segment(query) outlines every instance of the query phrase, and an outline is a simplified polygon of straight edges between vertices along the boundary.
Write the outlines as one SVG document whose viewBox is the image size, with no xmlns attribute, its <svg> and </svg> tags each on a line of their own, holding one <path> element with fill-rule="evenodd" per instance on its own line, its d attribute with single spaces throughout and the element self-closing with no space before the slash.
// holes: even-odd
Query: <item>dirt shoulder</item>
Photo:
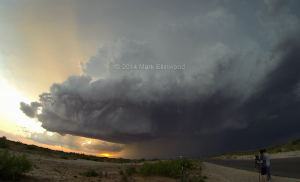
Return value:
<svg viewBox="0 0 300 182">
<path fill-rule="evenodd" d="M 243 170 L 226 167 L 213 164 L 205 162 L 203 162 L 203 163 L 205 167 L 202 173 L 203 176 L 207 176 L 209 178 L 205 181 L 208 182 L 250 182 L 259 181 L 259 177 L 257 172 L 251 172 Z M 300 182 L 300 179 L 288 178 L 276 176 L 272 176 L 272 182 Z"/>
</svg>

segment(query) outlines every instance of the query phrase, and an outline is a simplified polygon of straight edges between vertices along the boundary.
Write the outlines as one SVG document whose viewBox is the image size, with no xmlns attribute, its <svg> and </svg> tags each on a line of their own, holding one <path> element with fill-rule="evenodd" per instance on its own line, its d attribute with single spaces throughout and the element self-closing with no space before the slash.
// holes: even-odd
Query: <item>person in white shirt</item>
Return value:
<svg viewBox="0 0 300 182">
<path fill-rule="evenodd" d="M 267 171 L 268 182 L 269 181 L 271 181 L 270 168 L 270 156 L 266 151 L 266 149 L 264 149 L 265 154 L 264 155 L 266 159 Z"/>
</svg>

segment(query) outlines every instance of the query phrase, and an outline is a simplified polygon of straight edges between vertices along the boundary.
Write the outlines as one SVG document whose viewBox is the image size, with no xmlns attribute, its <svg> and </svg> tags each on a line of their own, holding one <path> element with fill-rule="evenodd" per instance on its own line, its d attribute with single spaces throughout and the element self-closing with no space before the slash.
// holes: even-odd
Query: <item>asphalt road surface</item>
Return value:
<svg viewBox="0 0 300 182">
<path fill-rule="evenodd" d="M 296 157 L 298 158 L 291 158 L 275 159 L 271 159 L 271 163 L 270 167 L 271 175 L 286 177 L 292 178 L 296 178 L 300 179 L 300 157 Z M 215 164 L 233 168 L 241 169 L 249 171 L 254 171 L 255 169 L 255 160 L 238 160 L 218 159 L 202 159 L 201 161 Z"/>
</svg>

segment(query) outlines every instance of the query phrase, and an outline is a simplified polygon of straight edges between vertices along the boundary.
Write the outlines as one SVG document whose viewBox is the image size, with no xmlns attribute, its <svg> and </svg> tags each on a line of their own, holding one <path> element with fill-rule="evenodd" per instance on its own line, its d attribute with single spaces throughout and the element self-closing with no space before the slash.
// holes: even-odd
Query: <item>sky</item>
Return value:
<svg viewBox="0 0 300 182">
<path fill-rule="evenodd" d="M 140 1 L 94 0 L 83 1 L 75 0 L 56 0 L 50 1 L 26 0 L 20 1 L 0 0 L 0 134 L 10 139 L 61 150 L 83 152 L 95 155 L 108 154 L 115 157 L 132 158 L 175 158 L 182 156 L 193 158 L 266 147 L 283 143 L 300 137 L 300 71 L 300 35 L 300 13 L 298 9 L 300 2 L 296 0 L 257 0 L 253 1 L 239 0 L 189 0 L 185 1 L 151 0 Z"/>
</svg>

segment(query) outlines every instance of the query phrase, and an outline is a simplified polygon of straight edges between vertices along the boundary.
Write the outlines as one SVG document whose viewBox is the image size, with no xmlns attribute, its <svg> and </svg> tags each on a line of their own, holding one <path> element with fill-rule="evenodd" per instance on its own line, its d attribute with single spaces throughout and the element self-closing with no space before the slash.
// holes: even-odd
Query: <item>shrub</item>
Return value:
<svg viewBox="0 0 300 182">
<path fill-rule="evenodd" d="M 293 145 L 291 145 L 287 147 L 287 151 L 294 151 L 294 149 Z"/>
<path fill-rule="evenodd" d="M 127 181 L 127 175 L 123 175 L 122 178 L 123 181 Z"/>
<path fill-rule="evenodd" d="M 23 143 L 19 141 L 17 141 L 16 140 L 15 145 L 23 145 Z"/>
<path fill-rule="evenodd" d="M 277 152 L 282 152 L 282 149 L 280 148 L 275 151 Z"/>
<path fill-rule="evenodd" d="M 69 159 L 67 155 L 63 154 L 61 154 L 60 157 L 61 159 L 65 159 L 68 160 Z"/>
<path fill-rule="evenodd" d="M 119 159 L 115 159 L 114 158 L 113 163 L 129 163 L 130 161 L 130 159 L 129 159 L 117 158 Z"/>
<path fill-rule="evenodd" d="M 51 149 L 47 148 L 44 148 L 40 147 L 39 150 L 45 152 L 51 152 Z"/>
<path fill-rule="evenodd" d="M 169 161 L 165 162 L 159 161 L 156 163 L 149 163 L 147 162 L 142 165 L 139 171 L 142 175 L 142 176 L 159 175 L 164 176 L 176 178 L 175 177 L 181 174 L 182 165 L 183 167 L 184 165 L 184 169 L 188 169 L 192 167 L 192 163 L 188 159 L 184 158 L 185 159 Z"/>
<path fill-rule="evenodd" d="M 22 174 L 22 173 L 30 171 L 32 167 L 31 161 L 28 159 L 27 158 L 25 154 L 23 154 L 19 156 L 17 156 L 13 154 L 9 154 L 8 150 L 7 149 L 1 152 L 0 153 L 0 179 L 7 180 L 18 180 L 21 178 Z"/>
<path fill-rule="evenodd" d="M 100 158 L 98 158 L 97 162 L 104 162 L 104 160 Z"/>
<path fill-rule="evenodd" d="M 53 171 L 60 172 L 61 172 L 59 169 L 55 168 L 53 168 Z"/>
<path fill-rule="evenodd" d="M 104 161 L 103 158 L 90 155 L 79 154 L 78 156 L 77 154 L 78 158 L 82 159 L 95 161 L 99 162 L 103 162 Z"/>
<path fill-rule="evenodd" d="M 130 167 L 125 170 L 127 175 L 130 176 L 135 173 L 137 173 L 136 168 L 134 167 Z"/>
<path fill-rule="evenodd" d="M 27 144 L 26 149 L 31 150 L 37 150 L 37 146 L 33 145 L 28 145 Z"/>
<path fill-rule="evenodd" d="M 300 139 L 295 139 L 297 140 L 293 140 L 292 143 L 294 145 L 296 145 L 299 141 L 300 143 Z"/>
<path fill-rule="evenodd" d="M 124 174 L 124 171 L 123 170 L 119 170 L 119 174 L 122 175 Z"/>
<path fill-rule="evenodd" d="M 88 169 L 86 172 L 82 173 L 79 174 L 81 175 L 89 177 L 93 177 L 98 176 L 98 173 L 93 169 Z"/>
<path fill-rule="evenodd" d="M 3 149 L 9 148 L 9 145 L 7 141 L 5 136 L 2 136 L 4 137 L 0 138 L 0 148 L 5 148 Z"/>
<path fill-rule="evenodd" d="M 208 179 L 208 177 L 207 176 L 203 176 L 203 179 Z"/>
</svg>

